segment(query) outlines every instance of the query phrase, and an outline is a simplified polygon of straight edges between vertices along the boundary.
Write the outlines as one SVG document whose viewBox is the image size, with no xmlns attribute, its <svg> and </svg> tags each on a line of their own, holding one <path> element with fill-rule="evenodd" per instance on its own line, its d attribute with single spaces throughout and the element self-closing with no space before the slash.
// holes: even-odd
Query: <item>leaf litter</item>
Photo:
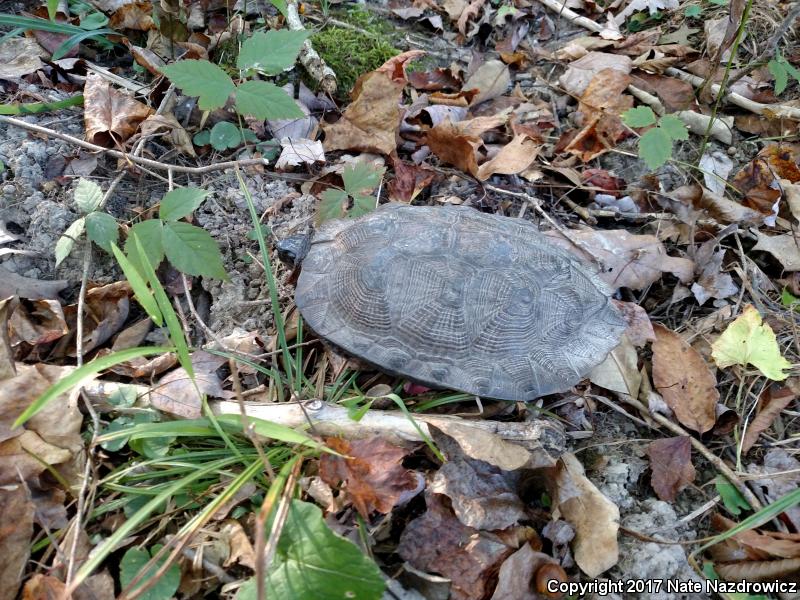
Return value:
<svg viewBox="0 0 800 600">
<path fill-rule="evenodd" d="M 397 56 L 375 66 L 333 102 L 309 82 L 282 88 L 293 110 L 269 119 L 247 87 L 275 91 L 265 79 L 284 70 L 283 63 L 262 68 L 259 79 L 231 80 L 256 42 L 220 71 L 207 67 L 208 86 L 178 79 L 174 49 L 190 61 L 221 60 L 227 41 L 258 29 L 250 14 L 229 19 L 212 5 L 185 9 L 173 2 L 105 3 L 71 17 L 76 24 L 106 23 L 119 32 L 139 67 L 118 66 L 108 47 L 90 38 L 67 51 L 77 58 L 51 60 L 66 35 L 36 30 L 29 37 L 3 39 L 0 55 L 14 54 L 0 70 L 4 107 L 61 100 L 83 91 L 83 109 L 69 109 L 79 126 L 27 117 L 31 121 L 122 153 L 121 162 L 96 154 L 90 160 L 69 142 L 0 123 L 10 141 L 0 143 L 1 194 L 12 201 L 0 209 L 0 279 L 5 410 L 3 514 L 15 516 L 1 544 L 12 568 L 2 572 L 3 589 L 33 596 L 64 592 L 62 571 L 40 569 L 29 548 L 39 528 L 83 527 L 79 544 L 89 556 L 90 538 L 129 510 L 111 508 L 108 523 L 81 520 L 51 470 L 74 484 L 86 458 L 80 430 L 90 439 L 94 425 L 77 411 L 77 395 L 63 395 L 21 429 L 10 422 L 52 383 L 70 374 L 78 352 L 89 358 L 166 340 L 130 298 L 133 291 L 97 244 L 86 290 L 78 303 L 85 238 L 103 241 L 86 210 L 66 193 L 75 174 L 98 179 L 127 171 L 119 202 L 106 207 L 125 237 L 135 223 L 157 212 L 159 178 L 131 161 L 140 144 L 155 162 L 206 166 L 236 157 L 269 159 L 240 171 L 270 241 L 340 217 L 357 217 L 385 200 L 421 204 L 454 203 L 534 221 L 553 241 L 590 262 L 613 291 L 629 326 L 621 345 L 574 390 L 524 406 L 481 400 L 476 421 L 495 425 L 476 431 L 463 416 L 477 407 L 467 399 L 447 402 L 438 390 L 405 387 L 407 406 L 454 416 L 427 429 L 444 462 L 426 445 L 393 446 L 380 436 L 320 438 L 336 452 L 307 461 L 317 485 L 301 486 L 325 511 L 298 500 L 282 500 L 284 525 L 267 588 L 294 585 L 295 550 L 305 550 L 297 529 L 304 518 L 324 541 L 369 573 L 365 594 L 378 594 L 375 564 L 338 534 L 360 539 L 376 563 L 411 587 L 448 589 L 452 598 L 537 598 L 546 579 L 668 577 L 672 572 L 628 526 L 656 513 L 667 520 L 657 538 L 694 537 L 731 529 L 742 516 L 702 492 L 728 457 L 741 475 L 743 463 L 767 503 L 796 490 L 794 451 L 796 394 L 794 378 L 798 256 L 800 152 L 792 139 L 769 139 L 797 133 L 794 28 L 789 25 L 770 48 L 769 34 L 780 26 L 788 4 L 756 1 L 742 45 L 735 41 L 744 2 L 701 4 L 702 19 L 672 0 L 619 2 L 607 7 L 575 0 L 556 14 L 549 3 L 392 2 L 392 26 L 408 34 Z M 251 222 L 233 170 L 220 178 L 187 179 L 209 190 L 210 200 L 184 217 L 210 230 L 221 243 L 229 282 L 189 276 L 186 286 L 170 265 L 158 271 L 169 295 L 182 311 L 179 324 L 209 351 L 230 350 L 273 369 L 280 362 L 269 354 L 280 345 L 275 316 L 260 301 L 268 296 Z M 168 414 L 195 425 L 216 400 L 247 397 L 286 400 L 274 376 L 199 349 L 193 353 L 194 384 L 174 352 L 113 364 L 93 389 L 101 391 L 103 431 L 166 424 Z M 788 507 L 778 518 L 793 525 L 787 533 L 766 523 L 733 535 L 704 554 L 706 565 L 725 579 L 783 577 L 798 569 L 797 507 Z M 202 586 L 179 577 L 188 598 L 224 583 L 223 571 L 245 581 L 256 570 L 250 518 L 259 510 L 239 495 L 216 532 L 219 566 Z M 153 461 L 174 451 L 175 438 L 165 428 L 159 437 L 131 439 L 92 458 L 118 467 L 139 456 Z M 391 408 L 392 378 L 361 366 L 353 381 L 370 414 Z M 314 398 L 325 397 L 337 379 L 336 358 L 314 346 L 302 367 L 315 382 Z M 715 99 L 697 75 L 721 83 L 727 61 L 733 61 L 733 94 L 716 108 L 725 133 L 704 140 Z M 283 29 L 283 13 L 269 7 L 266 29 L 286 32 L 285 55 L 305 41 Z M 554 411 L 563 418 L 565 438 L 541 439 L 540 420 Z M 213 318 L 222 309 L 233 323 L 248 322 L 247 344 Z M 279 267 L 278 303 L 287 310 L 292 296 L 291 275 Z M 111 598 L 114 580 L 102 570 L 83 583 Z M 290 343 L 307 344 L 309 334 L 294 316 L 284 333 Z M 711 522 L 678 523 L 711 500 Z M 785 47 L 771 69 L 738 71 Z M 529 423 L 515 439 L 499 424 Z M 363 396 L 369 377 L 388 389 Z M 219 124 L 236 133 L 222 142 L 212 133 Z M 164 102 L 169 76 L 174 70 L 175 97 Z M 340 397 L 356 420 L 366 410 Z M 252 577 L 238 595 L 257 597 Z M 675 560 L 689 573 L 685 552 L 676 547 Z M 57 267 L 51 253 L 65 232 Z M 626 560 L 634 554 L 646 566 L 637 571 Z M 264 185 L 267 172 L 289 182 Z M 41 166 L 49 152 L 66 159 Z M 256 113 L 238 121 L 235 108 Z M 321 15 L 312 3 L 303 18 Z"/>
</svg>

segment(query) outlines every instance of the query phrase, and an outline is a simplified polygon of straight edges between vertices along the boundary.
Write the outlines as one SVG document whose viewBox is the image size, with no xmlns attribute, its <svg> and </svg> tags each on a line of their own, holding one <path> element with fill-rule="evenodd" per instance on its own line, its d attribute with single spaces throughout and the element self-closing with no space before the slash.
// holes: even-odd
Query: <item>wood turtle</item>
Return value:
<svg viewBox="0 0 800 600">
<path fill-rule="evenodd" d="M 565 391 L 577 383 L 616 346 L 626 325 L 609 298 L 611 291 L 590 265 L 548 241 L 531 223 L 457 206 L 427 207 L 387 204 L 356 220 L 343 219 L 325 222 L 313 236 L 287 238 L 278 245 L 281 258 L 303 263 L 295 294 L 296 304 L 309 327 L 321 337 L 384 371 L 438 388 L 448 388 L 490 398 L 513 400 L 531 400 L 547 394 Z"/>
</svg>

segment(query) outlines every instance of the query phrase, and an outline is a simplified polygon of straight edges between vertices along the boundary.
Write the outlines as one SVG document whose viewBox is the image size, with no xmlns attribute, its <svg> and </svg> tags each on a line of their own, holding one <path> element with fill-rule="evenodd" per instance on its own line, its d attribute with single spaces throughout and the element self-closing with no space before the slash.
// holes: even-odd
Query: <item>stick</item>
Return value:
<svg viewBox="0 0 800 600">
<path fill-rule="evenodd" d="M 337 86 L 337 81 L 336 74 L 325 62 L 314 49 L 311 44 L 310 40 L 306 39 L 304 43 L 299 56 L 299 61 L 314 80 L 318 81 L 322 90 L 331 96 L 336 92 Z M 286 20 L 290 30 L 296 31 L 300 31 L 305 29 L 300 18 L 297 5 L 297 0 L 288 0 L 287 5 Z"/>
</svg>

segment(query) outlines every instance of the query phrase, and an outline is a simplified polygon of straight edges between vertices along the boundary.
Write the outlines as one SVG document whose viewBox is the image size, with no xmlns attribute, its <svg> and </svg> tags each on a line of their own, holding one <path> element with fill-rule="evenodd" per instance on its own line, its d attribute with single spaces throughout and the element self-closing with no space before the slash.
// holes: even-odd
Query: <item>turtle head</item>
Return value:
<svg viewBox="0 0 800 600">
<path fill-rule="evenodd" d="M 299 267 L 306 255 L 310 247 L 311 233 L 306 233 L 289 236 L 277 242 L 276 248 L 279 259 L 288 265 L 294 268 Z"/>
</svg>

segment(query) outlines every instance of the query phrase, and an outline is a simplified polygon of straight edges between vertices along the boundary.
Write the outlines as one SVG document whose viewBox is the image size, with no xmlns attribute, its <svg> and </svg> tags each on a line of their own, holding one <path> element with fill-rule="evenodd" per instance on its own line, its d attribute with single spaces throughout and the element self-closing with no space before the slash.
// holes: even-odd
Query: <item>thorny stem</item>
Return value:
<svg viewBox="0 0 800 600">
<path fill-rule="evenodd" d="M 737 56 L 739 46 L 743 38 L 751 9 L 753 4 L 753 0 L 748 0 L 741 17 L 734 42 L 730 50 L 730 58 L 727 63 L 722 80 L 720 84 L 720 90 L 717 95 L 709 122 L 704 135 L 698 158 L 698 167 L 700 159 L 704 156 L 713 126 L 720 108 L 724 100 L 732 66 Z M 709 77 L 710 81 L 714 74 Z"/>
</svg>

